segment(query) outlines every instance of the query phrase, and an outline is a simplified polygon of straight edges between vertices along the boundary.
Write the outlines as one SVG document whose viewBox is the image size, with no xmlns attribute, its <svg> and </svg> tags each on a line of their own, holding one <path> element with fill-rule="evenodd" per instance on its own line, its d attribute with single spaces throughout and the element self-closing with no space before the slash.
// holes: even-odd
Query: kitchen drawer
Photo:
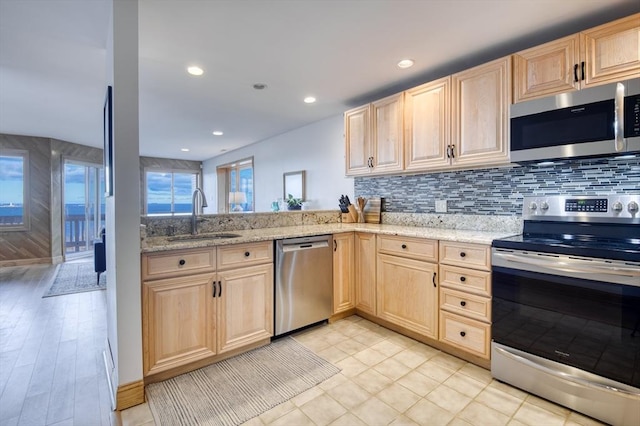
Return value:
<svg viewBox="0 0 640 426">
<path fill-rule="evenodd" d="M 244 266 L 248 266 L 266 263 L 273 262 L 273 241 L 270 240 L 261 242 L 242 244 L 224 246 L 218 247 L 217 261 L 218 269 L 222 270 Z"/>
<path fill-rule="evenodd" d="M 451 266 L 440 264 L 440 284 L 442 286 L 476 294 L 491 297 L 491 273 L 489 272 Z"/>
<path fill-rule="evenodd" d="M 433 240 L 409 237 L 382 235 L 378 235 L 377 239 L 378 245 L 378 252 L 382 253 L 432 262 L 438 262 L 438 240 Z"/>
<path fill-rule="evenodd" d="M 443 287 L 440 287 L 440 308 L 445 310 L 487 323 L 491 323 L 491 299 Z"/>
<path fill-rule="evenodd" d="M 478 356 L 489 359 L 490 355 L 490 325 L 444 311 L 440 311 L 440 340 L 444 342 Z"/>
<path fill-rule="evenodd" d="M 173 277 L 210 272 L 214 272 L 216 267 L 215 248 L 198 248 L 145 254 L 142 257 L 142 280 L 149 280 Z"/>
<path fill-rule="evenodd" d="M 490 257 L 490 247 L 485 245 L 444 241 L 440 241 L 440 262 L 446 264 L 474 268 L 490 271 L 491 262 Z"/>
</svg>

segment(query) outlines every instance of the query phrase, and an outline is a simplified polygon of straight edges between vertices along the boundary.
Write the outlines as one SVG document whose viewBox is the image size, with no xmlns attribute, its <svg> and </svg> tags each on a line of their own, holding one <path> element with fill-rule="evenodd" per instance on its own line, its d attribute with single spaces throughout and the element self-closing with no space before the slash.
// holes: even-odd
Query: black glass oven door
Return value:
<svg viewBox="0 0 640 426">
<path fill-rule="evenodd" d="M 610 379 L 640 388 L 640 287 L 602 282 L 494 266 L 492 273 L 493 296 L 492 301 L 492 336 L 496 342 L 516 349 L 579 368 Z"/>
</svg>

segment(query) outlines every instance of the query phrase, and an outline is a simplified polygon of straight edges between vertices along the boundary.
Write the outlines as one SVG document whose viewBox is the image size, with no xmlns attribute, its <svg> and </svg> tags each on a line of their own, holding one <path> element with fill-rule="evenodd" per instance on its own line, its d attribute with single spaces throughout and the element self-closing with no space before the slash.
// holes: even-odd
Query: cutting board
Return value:
<svg viewBox="0 0 640 426">
<path fill-rule="evenodd" d="M 370 223 L 381 223 L 382 198 L 369 198 L 366 205 L 365 204 L 364 210 L 365 222 Z"/>
</svg>

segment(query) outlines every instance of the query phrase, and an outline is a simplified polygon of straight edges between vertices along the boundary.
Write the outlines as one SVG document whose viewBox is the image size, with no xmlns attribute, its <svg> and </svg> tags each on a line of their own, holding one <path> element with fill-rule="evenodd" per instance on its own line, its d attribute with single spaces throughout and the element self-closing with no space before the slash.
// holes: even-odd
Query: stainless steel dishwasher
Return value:
<svg viewBox="0 0 640 426">
<path fill-rule="evenodd" d="M 333 278 L 333 263 L 332 244 L 333 240 L 331 235 L 318 236 L 276 240 L 276 274 L 275 297 L 275 332 L 276 336 L 328 319 L 332 312 Z"/>
</svg>

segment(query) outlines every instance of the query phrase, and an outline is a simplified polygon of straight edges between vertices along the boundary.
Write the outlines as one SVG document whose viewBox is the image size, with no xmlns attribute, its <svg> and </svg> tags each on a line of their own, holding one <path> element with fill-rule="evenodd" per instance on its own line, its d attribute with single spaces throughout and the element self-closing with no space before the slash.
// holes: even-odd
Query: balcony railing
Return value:
<svg viewBox="0 0 640 426">
<path fill-rule="evenodd" d="M 96 229 L 94 221 L 86 221 L 85 215 L 66 215 L 65 220 L 65 249 L 67 253 L 72 252 L 80 252 L 88 249 L 92 249 L 92 245 L 87 242 L 91 243 L 98 238 L 94 230 Z M 100 227 L 104 226 L 105 215 L 103 214 L 100 219 Z M 85 234 L 88 234 L 88 241 L 85 237 Z"/>
</svg>

